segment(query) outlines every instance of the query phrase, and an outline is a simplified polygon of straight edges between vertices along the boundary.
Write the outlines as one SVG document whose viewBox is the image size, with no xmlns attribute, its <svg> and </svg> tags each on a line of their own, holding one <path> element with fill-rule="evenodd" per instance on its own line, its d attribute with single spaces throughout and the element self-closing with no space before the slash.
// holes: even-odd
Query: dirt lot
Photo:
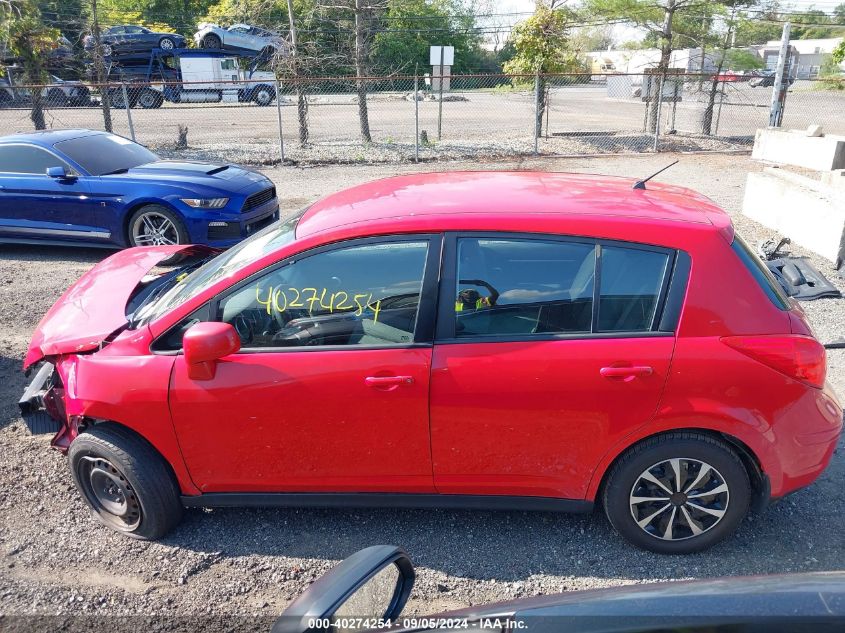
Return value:
<svg viewBox="0 0 845 633">
<path fill-rule="evenodd" d="M 845 569 L 845 487 L 845 457 L 841 445 L 830 468 L 818 482 L 743 525 L 735 537 L 705 553 L 683 557 L 664 557 L 635 550 L 620 541 L 600 514 L 585 517 L 539 513 L 358 510 L 188 510 L 184 523 L 162 543 L 135 542 L 115 534 L 93 522 L 74 490 L 63 457 L 48 449 L 48 439 L 29 436 L 18 416 L 16 402 L 26 383 L 20 371 L 22 357 L 35 323 L 67 286 L 105 254 L 94 250 L 3 246 L 0 252 L 0 545 L 0 611 L 5 616 L 143 615 L 160 622 L 183 615 L 272 616 L 338 559 L 370 544 L 393 543 L 405 546 L 420 570 L 410 611 L 423 612 L 536 594 L 647 581 L 742 574 Z M 760 169 L 745 156 L 687 156 L 660 179 L 689 186 L 708 194 L 733 214 L 739 233 L 753 242 L 769 233 L 738 215 L 747 171 Z M 434 169 L 429 165 L 267 170 L 278 186 L 285 208 L 295 208 L 341 187 L 394 173 Z M 442 163 L 439 169 L 518 168 L 644 175 L 671 161 L 672 155 L 621 158 L 529 161 L 518 163 Z M 844 335 L 845 301 L 827 299 L 805 304 L 822 340 Z M 829 351 L 829 375 L 841 395 L 845 393 L 845 351 Z M 818 268 L 833 278 L 832 266 L 816 259 Z M 34 620 L 6 618 L 27 628 Z M 247 619 L 229 620 L 233 627 Z"/>
</svg>

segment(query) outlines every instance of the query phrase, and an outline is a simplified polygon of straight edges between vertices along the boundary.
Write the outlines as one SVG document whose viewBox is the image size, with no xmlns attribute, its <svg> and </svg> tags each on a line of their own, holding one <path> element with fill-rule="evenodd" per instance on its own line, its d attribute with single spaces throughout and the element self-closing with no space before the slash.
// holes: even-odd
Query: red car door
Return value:
<svg viewBox="0 0 845 633">
<path fill-rule="evenodd" d="M 583 499 L 596 464 L 611 445 L 651 418 L 657 408 L 670 365 L 674 344 L 673 333 L 661 331 L 661 310 L 675 256 L 671 251 L 631 245 L 602 244 L 591 241 L 487 235 L 457 239 L 455 247 L 448 247 L 440 299 L 441 307 L 432 367 L 431 396 L 432 453 L 436 489 L 441 493 L 543 496 Z"/>
<path fill-rule="evenodd" d="M 216 319 L 233 324 L 241 339 L 241 351 L 219 361 L 212 380 L 191 380 L 182 355 L 177 357 L 171 383 L 170 404 L 177 435 L 191 477 L 203 492 L 433 492 L 429 432 L 428 401 L 434 297 L 439 255 L 439 237 L 358 241 L 309 253 L 250 278 L 222 296 L 211 309 Z"/>
</svg>

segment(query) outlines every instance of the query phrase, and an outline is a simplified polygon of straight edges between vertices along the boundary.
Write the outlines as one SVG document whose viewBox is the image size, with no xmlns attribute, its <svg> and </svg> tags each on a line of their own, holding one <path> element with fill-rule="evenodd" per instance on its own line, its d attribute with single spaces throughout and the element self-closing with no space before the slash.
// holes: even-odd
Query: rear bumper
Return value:
<svg viewBox="0 0 845 633">
<path fill-rule="evenodd" d="M 838 444 L 843 429 L 842 409 L 831 387 L 827 385 L 821 390 L 809 388 L 804 396 L 772 424 L 771 430 L 775 437 L 772 447 L 776 447 L 775 464 L 762 464 L 772 482 L 772 498 L 778 498 L 787 495 L 809 485 L 819 477 L 828 466 Z"/>
</svg>

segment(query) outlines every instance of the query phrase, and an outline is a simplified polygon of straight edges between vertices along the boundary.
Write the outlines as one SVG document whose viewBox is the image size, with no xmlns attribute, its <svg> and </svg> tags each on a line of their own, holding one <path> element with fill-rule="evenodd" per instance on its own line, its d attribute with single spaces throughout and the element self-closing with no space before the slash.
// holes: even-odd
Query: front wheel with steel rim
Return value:
<svg viewBox="0 0 845 633">
<path fill-rule="evenodd" d="M 635 446 L 623 455 L 612 468 L 604 487 L 604 507 L 611 524 L 625 538 L 641 548 L 662 553 L 688 553 L 701 550 L 711 546 L 733 532 L 747 513 L 751 492 L 748 474 L 736 451 L 721 439 L 698 433 L 678 432 L 652 438 Z"/>
<path fill-rule="evenodd" d="M 271 88 L 262 85 L 255 88 L 253 94 L 253 101 L 260 106 L 266 106 L 270 105 L 275 97 L 275 91 Z"/>
<path fill-rule="evenodd" d="M 68 453 L 73 479 L 84 500 L 99 521 L 110 528 L 134 538 L 149 540 L 160 538 L 181 520 L 182 508 L 177 484 L 170 468 L 161 456 L 142 438 L 125 428 L 111 423 L 94 425 L 79 435 L 71 445 Z"/>
</svg>

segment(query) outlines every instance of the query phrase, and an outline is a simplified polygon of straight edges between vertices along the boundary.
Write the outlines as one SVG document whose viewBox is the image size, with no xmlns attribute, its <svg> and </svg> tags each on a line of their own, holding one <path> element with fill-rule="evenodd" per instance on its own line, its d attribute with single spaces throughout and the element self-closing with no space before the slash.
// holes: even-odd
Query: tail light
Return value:
<svg viewBox="0 0 845 633">
<path fill-rule="evenodd" d="M 826 374 L 826 354 L 823 345 L 812 337 L 796 335 L 763 335 L 759 336 L 746 336 L 724 337 L 720 340 L 730 347 L 755 360 L 790 377 L 817 388 L 823 388 Z"/>
</svg>

